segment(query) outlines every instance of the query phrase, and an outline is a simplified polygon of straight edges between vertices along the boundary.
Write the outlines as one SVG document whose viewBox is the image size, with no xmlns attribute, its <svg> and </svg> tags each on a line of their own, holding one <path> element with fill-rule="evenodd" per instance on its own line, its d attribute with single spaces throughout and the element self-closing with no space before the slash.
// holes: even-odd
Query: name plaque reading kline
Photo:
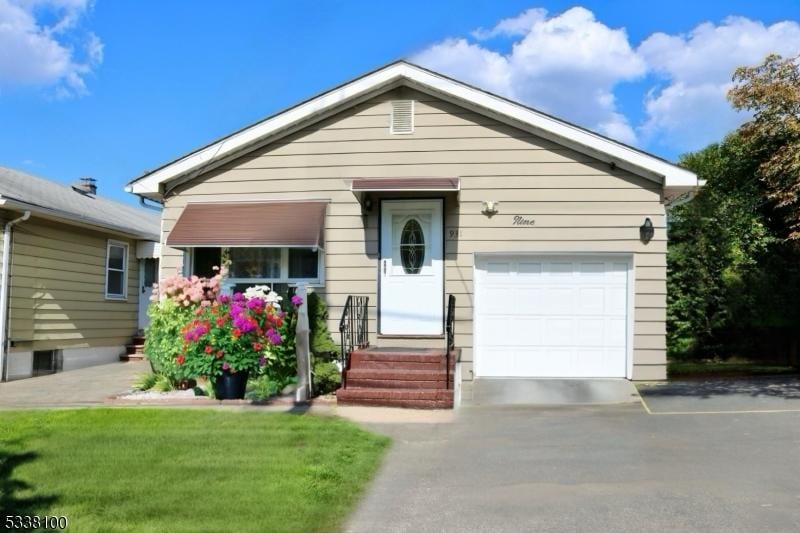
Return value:
<svg viewBox="0 0 800 533">
<path fill-rule="evenodd" d="M 512 225 L 517 226 L 535 226 L 535 220 L 531 218 L 526 218 L 522 216 L 516 215 L 513 218 Z"/>
</svg>

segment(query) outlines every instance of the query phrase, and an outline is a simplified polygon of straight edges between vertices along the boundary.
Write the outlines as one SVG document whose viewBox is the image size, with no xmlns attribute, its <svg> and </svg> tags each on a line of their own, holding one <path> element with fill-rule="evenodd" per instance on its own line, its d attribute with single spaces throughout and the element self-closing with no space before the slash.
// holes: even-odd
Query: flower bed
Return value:
<svg viewBox="0 0 800 533">
<path fill-rule="evenodd" d="M 296 296 L 282 309 L 282 298 L 265 286 L 252 287 L 244 293 L 237 293 L 232 296 L 220 294 L 221 275 L 210 278 L 172 276 L 163 281 L 149 311 L 151 322 L 146 334 L 145 352 L 156 374 L 166 383 L 173 386 L 183 380 L 205 378 L 219 391 L 225 380 L 236 379 L 240 382 L 241 393 L 236 393 L 237 398 L 243 395 L 247 377 L 268 378 L 281 387 L 296 375 L 296 362 L 294 346 L 297 307 L 302 304 L 302 299 Z"/>
</svg>

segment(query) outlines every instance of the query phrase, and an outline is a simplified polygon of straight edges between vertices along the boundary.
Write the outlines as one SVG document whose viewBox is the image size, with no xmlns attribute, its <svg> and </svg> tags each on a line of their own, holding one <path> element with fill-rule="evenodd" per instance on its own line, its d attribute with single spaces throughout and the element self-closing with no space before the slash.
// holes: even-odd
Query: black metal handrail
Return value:
<svg viewBox="0 0 800 533">
<path fill-rule="evenodd" d="M 454 338 L 455 302 L 456 300 L 454 295 L 450 294 L 448 297 L 446 319 L 446 389 L 451 389 L 451 381 L 450 377 L 451 367 L 450 361 L 451 355 L 454 349 Z"/>
<path fill-rule="evenodd" d="M 341 341 L 342 387 L 346 387 L 346 371 L 349 367 L 349 358 L 352 352 L 358 348 L 364 348 L 369 345 L 368 336 L 368 296 L 357 296 L 349 295 L 346 301 L 340 321 L 339 326 Z"/>
</svg>

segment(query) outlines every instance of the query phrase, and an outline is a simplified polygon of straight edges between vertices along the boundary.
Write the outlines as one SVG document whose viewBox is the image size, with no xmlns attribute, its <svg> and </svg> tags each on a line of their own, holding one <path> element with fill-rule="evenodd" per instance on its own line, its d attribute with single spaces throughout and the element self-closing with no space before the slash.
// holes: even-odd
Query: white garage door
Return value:
<svg viewBox="0 0 800 533">
<path fill-rule="evenodd" d="M 627 313 L 629 259 L 623 258 L 588 256 L 557 257 L 552 256 L 479 256 L 476 261 L 475 292 L 475 373 L 479 377 L 626 377 Z"/>
</svg>

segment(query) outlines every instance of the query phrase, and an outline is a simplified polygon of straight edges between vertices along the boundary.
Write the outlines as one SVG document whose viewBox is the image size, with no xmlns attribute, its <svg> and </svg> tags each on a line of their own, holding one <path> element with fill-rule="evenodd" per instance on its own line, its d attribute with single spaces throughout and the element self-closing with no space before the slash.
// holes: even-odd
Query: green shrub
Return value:
<svg viewBox="0 0 800 533">
<path fill-rule="evenodd" d="M 181 370 L 174 359 L 183 350 L 183 339 L 181 331 L 185 324 L 193 317 L 195 307 L 178 305 L 172 299 L 166 299 L 149 305 L 148 312 L 151 321 L 145 332 L 144 353 L 150 363 L 154 373 L 159 374 L 174 382 L 183 377 Z"/>
<path fill-rule="evenodd" d="M 312 373 L 313 387 L 315 394 L 320 395 L 328 394 L 338 389 L 341 383 L 341 374 L 338 365 L 332 361 L 318 360 L 314 362 Z"/>
<path fill-rule="evenodd" d="M 310 335 L 310 348 L 312 353 L 316 356 L 329 361 L 338 358 L 339 352 L 339 348 L 333 338 L 328 328 L 327 323 L 329 316 L 327 307 L 323 298 L 311 291 L 308 295 L 308 304 Z"/>
</svg>

